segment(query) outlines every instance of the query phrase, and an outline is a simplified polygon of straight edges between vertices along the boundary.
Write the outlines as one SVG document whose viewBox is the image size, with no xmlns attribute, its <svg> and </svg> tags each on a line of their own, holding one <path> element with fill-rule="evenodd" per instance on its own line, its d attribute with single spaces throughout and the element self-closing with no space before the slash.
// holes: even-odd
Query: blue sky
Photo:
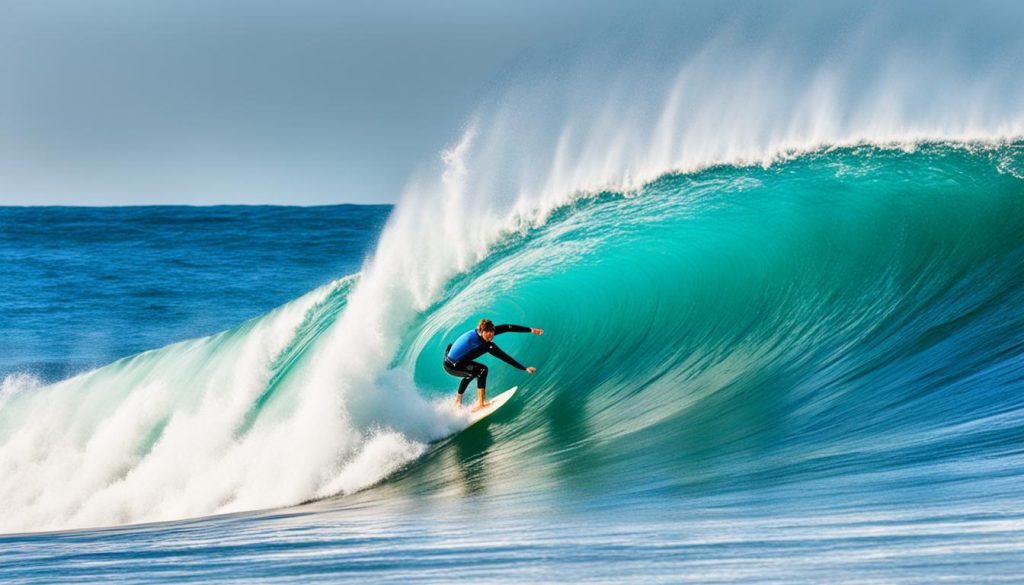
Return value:
<svg viewBox="0 0 1024 585">
<path fill-rule="evenodd" d="M 588 0 L 489 2 L 468 0 L 390 1 L 30 0 L 0 0 L 0 205 L 265 204 L 391 203 L 397 200 L 413 172 L 435 163 L 441 150 L 457 141 L 474 109 L 514 85 L 527 88 L 571 76 L 580 55 L 600 52 L 607 63 L 645 44 L 674 47 L 668 52 L 651 51 L 629 63 L 638 69 L 672 67 L 679 51 L 698 51 L 715 29 L 729 26 L 742 11 L 747 36 L 766 30 L 768 21 L 782 21 L 799 34 L 777 36 L 775 43 L 811 57 L 835 35 L 848 35 L 881 11 L 893 16 L 887 29 L 879 28 L 865 45 L 897 56 L 906 48 L 890 41 L 889 30 L 940 46 L 947 34 L 962 37 L 954 52 L 957 63 L 929 63 L 941 75 L 953 65 L 970 72 L 1007 60 L 1007 47 L 1019 49 L 1022 11 L 1012 0 L 984 2 L 851 1 L 843 4 L 805 0 L 758 2 Z M 590 84 L 592 94 L 606 87 L 599 74 Z M 863 60 L 870 70 L 873 57 L 866 50 Z"/>
<path fill-rule="evenodd" d="M 630 11 L 628 2 L 591 1 L 490 3 L 466 1 L 393 2 L 129 0 L 63 1 L 0 1 L 0 204 L 76 204 L 89 205 L 263 203 L 301 204 L 394 202 L 413 168 L 455 139 L 474 104 L 501 79 L 502 72 L 523 55 L 557 52 L 621 21 Z"/>
</svg>

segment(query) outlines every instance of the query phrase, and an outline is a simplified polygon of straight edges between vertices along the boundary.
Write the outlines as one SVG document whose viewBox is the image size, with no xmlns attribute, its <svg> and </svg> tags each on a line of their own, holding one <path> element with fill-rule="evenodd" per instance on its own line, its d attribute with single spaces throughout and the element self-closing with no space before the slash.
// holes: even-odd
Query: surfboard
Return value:
<svg viewBox="0 0 1024 585">
<path fill-rule="evenodd" d="M 518 387 L 513 387 L 500 394 L 492 399 L 487 407 L 474 411 L 470 415 L 469 424 L 467 427 L 475 424 L 492 414 L 509 401 L 515 393 Z"/>
</svg>

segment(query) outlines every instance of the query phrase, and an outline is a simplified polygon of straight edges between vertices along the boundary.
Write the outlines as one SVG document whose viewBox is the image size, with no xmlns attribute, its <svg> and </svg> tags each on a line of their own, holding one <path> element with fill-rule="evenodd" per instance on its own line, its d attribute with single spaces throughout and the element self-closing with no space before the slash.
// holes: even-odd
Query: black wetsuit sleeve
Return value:
<svg viewBox="0 0 1024 585">
<path fill-rule="evenodd" d="M 498 358 L 512 366 L 522 370 L 526 370 L 526 367 L 507 354 L 497 346 L 492 344 L 489 348 L 488 352 Z"/>
<path fill-rule="evenodd" d="M 503 324 L 495 326 L 495 335 L 499 335 L 507 332 L 528 333 L 532 332 L 532 328 L 519 325 L 507 324 Z"/>
</svg>

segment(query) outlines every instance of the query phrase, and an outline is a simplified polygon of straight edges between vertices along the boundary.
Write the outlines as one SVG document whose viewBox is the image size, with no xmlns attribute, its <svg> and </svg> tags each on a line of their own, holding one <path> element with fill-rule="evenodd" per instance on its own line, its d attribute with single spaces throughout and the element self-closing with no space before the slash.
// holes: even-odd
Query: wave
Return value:
<svg viewBox="0 0 1024 585">
<path fill-rule="evenodd" d="M 439 388 L 447 382 L 434 363 L 446 340 L 484 314 L 546 327 L 542 341 L 501 340 L 525 362 L 541 366 L 537 379 L 528 381 L 528 401 L 499 439 L 509 445 L 493 464 L 490 483 L 511 491 L 579 490 L 592 483 L 601 491 L 682 492 L 693 496 L 815 479 L 839 478 L 848 484 L 872 474 L 896 474 L 910 482 L 928 473 L 965 480 L 983 478 L 995 467 L 1017 477 L 1024 471 L 1017 446 L 1024 424 L 1020 363 L 1024 350 L 1024 319 L 1017 308 L 1024 299 L 1023 182 L 1009 167 L 1021 164 L 1021 145 L 967 149 L 945 145 L 920 145 L 914 152 L 874 147 L 830 149 L 767 168 L 724 166 L 698 173 L 664 176 L 633 195 L 608 193 L 559 209 L 546 225 L 507 245 L 448 288 L 444 297 L 412 328 L 416 333 L 400 352 L 402 366 L 415 372 L 418 385 Z M 462 484 L 458 469 L 430 468 L 407 479 L 413 490 Z M 495 378 L 511 386 L 514 374 L 500 373 Z"/>
<path fill-rule="evenodd" d="M 906 150 L 869 147 L 825 150 L 766 168 L 723 166 L 696 173 L 666 175 L 635 194 L 607 193 L 575 201 L 551 213 L 546 223 L 499 242 L 486 259 L 448 282 L 432 304 L 409 315 L 386 353 L 376 339 L 346 339 L 347 330 L 387 332 L 369 322 L 395 307 L 395 297 L 374 313 L 349 311 L 376 300 L 358 295 L 366 273 L 337 281 L 229 332 L 145 353 L 52 386 L 6 394 L 0 409 L 0 484 L 6 529 L 30 529 L 139 522 L 283 505 L 369 487 L 427 452 L 430 443 L 466 425 L 449 407 L 452 383 L 436 364 L 446 342 L 481 315 L 546 327 L 544 338 L 502 340 L 507 350 L 540 367 L 503 441 L 516 445 L 494 469 L 504 489 L 553 489 L 584 474 L 592 484 L 638 490 L 736 489 L 751 481 L 782 481 L 1013 457 L 1024 422 L 1018 363 L 1024 353 L 1024 320 L 1019 313 L 1024 257 L 1020 144 L 966 147 L 937 144 Z M 462 481 L 456 468 L 430 472 L 427 464 L 407 486 L 450 486 Z M 512 370 L 491 376 L 500 387 L 519 383 Z"/>
<path fill-rule="evenodd" d="M 518 450 L 501 464 L 507 488 L 568 483 L 643 489 L 736 488 L 735 476 L 795 482 L 799 477 L 1014 456 L 1008 440 L 1020 432 L 1020 402 L 1013 392 L 1021 351 L 1021 186 L 1024 86 L 1013 67 L 1022 48 L 1012 35 L 976 55 L 967 40 L 899 32 L 879 47 L 862 26 L 828 35 L 808 24 L 793 31 L 783 18 L 766 34 L 749 35 L 750 22 L 718 27 L 652 73 L 649 52 L 618 59 L 613 70 L 587 63 L 574 75 L 537 73 L 483 104 L 437 168 L 412 177 L 374 252 L 360 271 L 225 333 L 150 351 L 50 386 L 6 394 L 0 412 L 0 530 L 35 530 L 162 520 L 285 505 L 366 488 L 404 468 L 466 422 L 448 409 L 451 383 L 435 364 L 445 342 L 480 315 L 547 328 L 543 343 L 507 342 L 514 352 L 541 367 L 508 431 Z M 442 470 L 437 477 L 407 476 L 414 485 L 448 485 L 457 479 Z M 817 52 L 805 56 L 811 30 Z M 500 372 L 494 383 L 514 385 Z"/>
</svg>

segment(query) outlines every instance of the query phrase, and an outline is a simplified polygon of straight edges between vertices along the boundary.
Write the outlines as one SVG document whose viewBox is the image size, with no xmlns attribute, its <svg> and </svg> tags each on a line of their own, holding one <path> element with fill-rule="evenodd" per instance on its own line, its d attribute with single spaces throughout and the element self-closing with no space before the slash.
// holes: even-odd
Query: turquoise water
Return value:
<svg viewBox="0 0 1024 585">
<path fill-rule="evenodd" d="M 250 298 L 202 303 L 244 313 L 268 304 L 266 291 L 313 280 L 312 291 L 222 333 L 167 345 L 49 385 L 29 367 L 7 366 L 0 416 L 0 577 L 16 582 L 91 581 L 516 581 L 823 582 L 1013 582 L 1024 570 L 1024 456 L 1024 144 L 922 144 L 910 149 L 861 146 L 814 151 L 766 166 L 724 166 L 660 177 L 634 192 L 592 194 L 558 206 L 545 219 L 503 232 L 480 260 L 444 273 L 436 287 L 382 286 L 381 270 L 423 254 L 387 230 L 376 245 L 380 221 L 338 210 L 332 222 L 275 221 L 276 238 L 254 242 L 252 232 L 206 228 L 209 266 L 192 267 L 190 274 L 219 274 L 222 241 L 246 241 L 245 251 L 224 260 L 243 274 L 264 266 Z M 458 434 L 466 421 L 449 408 L 456 382 L 439 367 L 443 347 L 482 316 L 546 329 L 543 337 L 509 334 L 497 339 L 506 351 L 539 371 L 532 377 L 494 362 L 491 391 L 521 385 L 522 394 L 483 424 Z M 309 240 L 327 242 L 307 267 L 279 280 L 266 272 L 265 245 L 288 267 Z M 172 337 L 161 320 L 142 310 L 131 325 L 149 338 Z M 78 225 L 79 238 L 127 221 L 120 211 Z M 328 230 L 352 225 L 354 246 L 332 257 Z M 146 263 L 146 246 L 128 246 L 111 264 Z M 61 345 L 35 362 L 77 362 L 73 350 Z M 59 339 L 64 329 L 40 321 L 33 334 Z M 167 302 L 188 312 L 196 294 Z M 29 254 L 8 237 L 6 257 Z M 3 212 L 6 233 L 19 221 L 15 211 Z M 174 211 L 151 230 L 175 225 Z"/>
</svg>

